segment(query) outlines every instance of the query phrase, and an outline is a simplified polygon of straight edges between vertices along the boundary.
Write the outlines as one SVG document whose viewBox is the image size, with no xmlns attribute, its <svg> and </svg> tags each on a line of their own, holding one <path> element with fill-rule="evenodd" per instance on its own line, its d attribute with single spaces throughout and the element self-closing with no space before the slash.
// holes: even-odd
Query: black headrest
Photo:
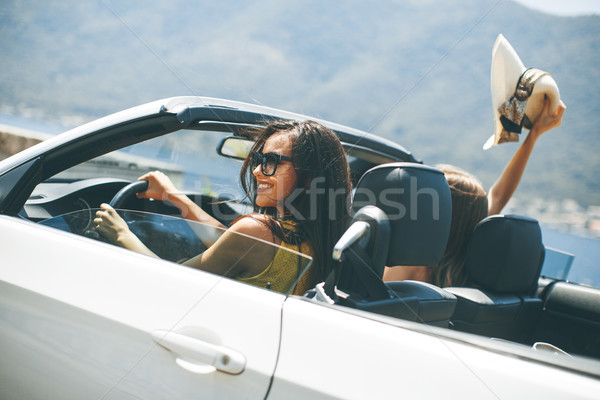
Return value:
<svg viewBox="0 0 600 400">
<path fill-rule="evenodd" d="M 537 220 L 515 215 L 494 215 L 486 218 L 477 225 L 469 241 L 465 266 L 469 278 L 472 283 L 495 293 L 531 294 L 535 290 L 544 258 L 545 251 L 542 241 L 541 230 Z"/>
<path fill-rule="evenodd" d="M 449 186 L 442 171 L 425 165 L 399 162 L 376 166 L 365 173 L 357 184 L 352 206 L 354 212 L 367 205 L 375 205 L 386 213 L 391 225 L 391 238 L 387 262 L 388 266 L 402 265 L 411 266 L 432 266 L 439 262 L 445 251 L 451 222 L 451 199 Z"/>
</svg>

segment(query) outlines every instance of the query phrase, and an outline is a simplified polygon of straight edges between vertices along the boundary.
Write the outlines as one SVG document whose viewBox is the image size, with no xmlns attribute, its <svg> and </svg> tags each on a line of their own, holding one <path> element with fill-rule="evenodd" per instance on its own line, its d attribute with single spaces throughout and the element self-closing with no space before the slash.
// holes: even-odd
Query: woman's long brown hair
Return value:
<svg viewBox="0 0 600 400">
<path fill-rule="evenodd" d="M 438 166 L 444 173 L 451 189 L 452 211 L 452 217 L 449 238 L 445 252 L 439 263 L 433 267 L 432 276 L 432 283 L 438 287 L 457 286 L 468 286 L 468 279 L 464 267 L 466 256 L 468 240 L 476 225 L 487 216 L 488 207 L 487 196 L 485 190 L 479 181 L 472 175 L 455 167 L 447 165 Z"/>
</svg>

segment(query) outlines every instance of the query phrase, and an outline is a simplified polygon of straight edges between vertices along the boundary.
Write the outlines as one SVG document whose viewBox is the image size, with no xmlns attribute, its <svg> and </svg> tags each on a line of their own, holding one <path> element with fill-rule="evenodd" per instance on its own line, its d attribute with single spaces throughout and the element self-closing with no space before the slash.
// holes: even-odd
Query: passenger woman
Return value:
<svg viewBox="0 0 600 400">
<path fill-rule="evenodd" d="M 533 125 L 528 135 L 487 194 L 481 183 L 472 175 L 455 167 L 448 165 L 438 166 L 444 173 L 451 189 L 452 207 L 452 218 L 449 237 L 445 253 L 439 263 L 432 268 L 421 266 L 408 266 L 386 267 L 383 278 L 384 281 L 416 280 L 432 283 L 438 287 L 459 286 L 468 286 L 467 276 L 464 270 L 468 240 L 476 225 L 487 216 L 500 213 L 517 188 L 537 139 L 545 132 L 561 125 L 563 115 L 566 108 L 562 102 L 555 113 L 550 112 L 550 100 L 546 99 L 541 113 Z"/>
<path fill-rule="evenodd" d="M 331 250 L 349 223 L 349 197 L 351 190 L 350 170 L 340 141 L 331 130 L 314 121 L 278 121 L 270 124 L 258 133 L 256 140 L 240 171 L 240 178 L 243 190 L 252 203 L 255 212 L 234 221 L 229 227 L 225 227 L 177 189 L 166 175 L 154 171 L 139 178 L 149 182 L 148 189 L 137 197 L 167 200 L 177 207 L 185 218 L 227 229 L 216 242 L 201 254 L 186 261 L 186 265 L 227 276 L 259 286 L 284 291 L 297 280 L 299 267 L 298 257 L 276 255 L 269 265 L 258 262 L 236 262 L 231 257 L 244 258 L 233 238 L 242 238 L 246 235 L 313 256 L 313 263 L 295 288 L 294 293 L 302 293 L 327 277 L 332 268 Z M 103 204 L 94 221 L 102 234 L 119 246 L 150 255 L 154 255 L 128 228 L 126 224 L 110 206 Z M 255 251 L 249 251 L 246 258 L 256 258 Z M 216 262 L 223 257 L 229 257 L 230 262 Z"/>
</svg>

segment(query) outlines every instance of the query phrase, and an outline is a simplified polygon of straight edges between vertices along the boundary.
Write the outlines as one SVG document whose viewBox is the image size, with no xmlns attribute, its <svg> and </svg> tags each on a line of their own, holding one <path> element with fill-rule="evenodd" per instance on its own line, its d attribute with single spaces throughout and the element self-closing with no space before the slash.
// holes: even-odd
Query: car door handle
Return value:
<svg viewBox="0 0 600 400">
<path fill-rule="evenodd" d="M 199 363 L 212 366 L 218 370 L 227 373 L 236 375 L 244 371 L 246 362 L 245 356 L 241 353 L 237 351 L 223 346 L 212 344 L 197 338 L 166 330 L 157 330 L 152 333 L 153 340 L 161 346 L 183 359 L 188 364 L 195 364 Z"/>
</svg>

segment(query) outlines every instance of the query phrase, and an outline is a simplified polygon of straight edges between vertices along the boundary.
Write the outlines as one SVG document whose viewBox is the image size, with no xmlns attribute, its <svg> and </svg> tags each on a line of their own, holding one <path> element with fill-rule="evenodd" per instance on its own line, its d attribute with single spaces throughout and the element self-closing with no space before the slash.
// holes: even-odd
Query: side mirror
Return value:
<svg viewBox="0 0 600 400">
<path fill-rule="evenodd" d="M 222 140 L 217 147 L 217 154 L 227 157 L 241 160 L 245 160 L 255 142 L 249 139 L 245 138 L 232 136 L 233 137 L 227 137 Z"/>
</svg>

